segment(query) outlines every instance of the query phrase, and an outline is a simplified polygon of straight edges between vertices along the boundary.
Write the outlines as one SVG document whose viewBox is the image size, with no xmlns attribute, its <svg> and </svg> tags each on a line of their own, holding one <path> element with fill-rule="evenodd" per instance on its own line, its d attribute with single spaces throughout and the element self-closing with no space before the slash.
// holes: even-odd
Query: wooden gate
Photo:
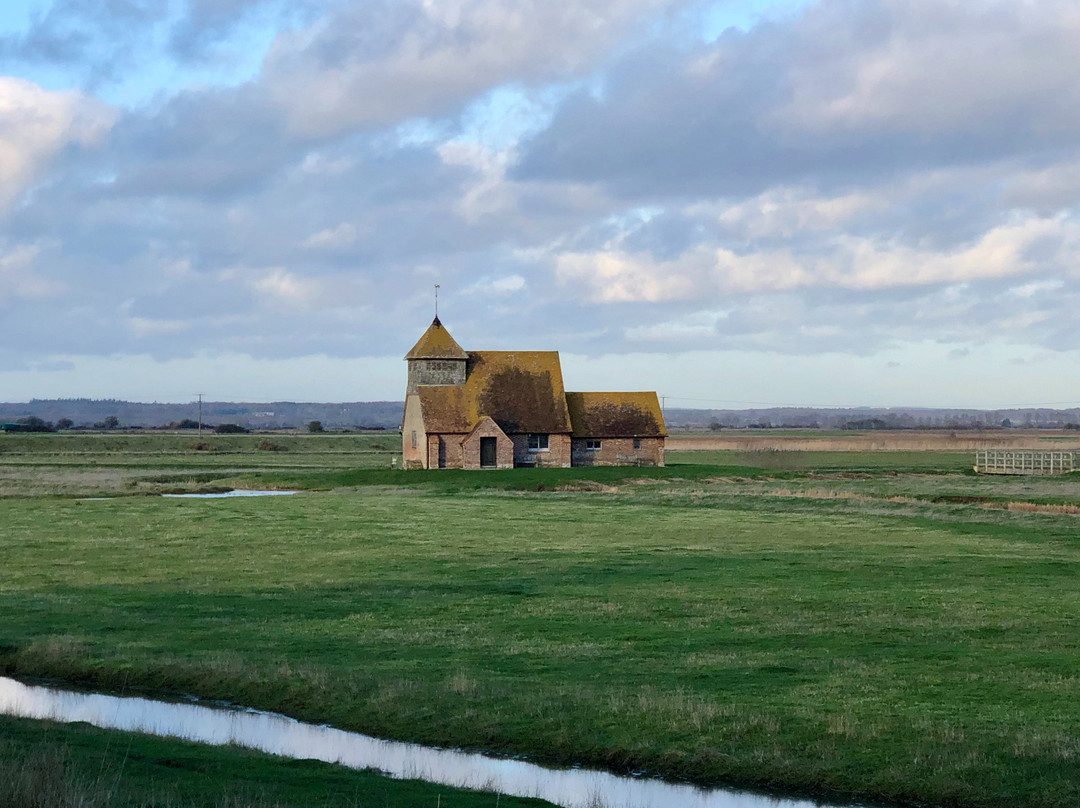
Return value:
<svg viewBox="0 0 1080 808">
<path fill-rule="evenodd" d="M 495 468 L 497 465 L 497 438 L 493 437 L 480 437 L 480 464 L 481 468 Z"/>
<path fill-rule="evenodd" d="M 981 450 L 976 452 L 974 470 L 980 474 L 1033 475 L 1041 476 L 1068 473 L 1075 469 L 1075 452 L 1069 451 Z"/>
</svg>

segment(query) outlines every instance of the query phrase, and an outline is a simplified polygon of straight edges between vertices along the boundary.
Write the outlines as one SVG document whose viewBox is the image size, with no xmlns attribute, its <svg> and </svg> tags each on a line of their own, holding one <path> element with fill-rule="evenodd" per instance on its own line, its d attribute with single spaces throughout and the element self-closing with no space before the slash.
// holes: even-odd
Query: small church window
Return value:
<svg viewBox="0 0 1080 808">
<path fill-rule="evenodd" d="M 530 434 L 527 436 L 528 442 L 528 447 L 529 451 L 548 451 L 549 447 L 549 436 L 546 434 Z"/>
<path fill-rule="evenodd" d="M 636 450 L 641 448 L 641 440 L 635 438 L 633 441 L 633 448 Z"/>
<path fill-rule="evenodd" d="M 417 439 L 417 433 L 414 429 L 411 434 L 411 440 L 412 448 L 416 450 L 418 442 Z"/>
<path fill-rule="evenodd" d="M 587 439 L 585 442 L 586 446 L 584 447 L 588 450 L 601 450 L 601 440 L 597 439 Z"/>
</svg>

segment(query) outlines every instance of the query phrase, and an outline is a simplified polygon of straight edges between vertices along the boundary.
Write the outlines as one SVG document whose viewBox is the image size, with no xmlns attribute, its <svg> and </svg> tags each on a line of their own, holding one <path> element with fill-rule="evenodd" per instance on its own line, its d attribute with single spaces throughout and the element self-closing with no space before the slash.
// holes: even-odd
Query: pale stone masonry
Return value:
<svg viewBox="0 0 1080 808">
<path fill-rule="evenodd" d="M 407 468 L 466 468 L 559 467 L 609 465 L 663 465 L 666 431 L 656 392 L 604 393 L 569 393 L 564 390 L 558 351 L 464 351 L 436 318 L 405 358 L 408 363 L 407 393 L 402 423 L 403 464 Z"/>
</svg>

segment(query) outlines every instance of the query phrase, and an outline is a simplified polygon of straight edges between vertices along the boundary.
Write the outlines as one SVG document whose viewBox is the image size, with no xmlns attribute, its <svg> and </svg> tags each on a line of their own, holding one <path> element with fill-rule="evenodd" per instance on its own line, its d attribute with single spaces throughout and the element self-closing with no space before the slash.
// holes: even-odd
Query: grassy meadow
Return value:
<svg viewBox="0 0 1080 808">
<path fill-rule="evenodd" d="M 316 441 L 273 453 L 244 445 L 220 456 L 178 446 L 101 448 L 88 436 L 33 436 L 17 450 L 0 435 L 0 461 L 0 670 L 129 693 L 138 689 L 223 699 L 386 737 L 517 754 L 555 764 L 580 764 L 793 794 L 907 805 L 1063 808 L 1080 804 L 1080 478 L 977 478 L 964 452 L 670 452 L 668 468 L 426 472 L 389 471 L 384 436 L 313 436 Z M 295 497 L 180 501 L 151 496 L 164 490 L 211 490 L 233 486 L 301 489 Z M 21 731 L 22 722 L 0 723 L 0 739 Z"/>
</svg>

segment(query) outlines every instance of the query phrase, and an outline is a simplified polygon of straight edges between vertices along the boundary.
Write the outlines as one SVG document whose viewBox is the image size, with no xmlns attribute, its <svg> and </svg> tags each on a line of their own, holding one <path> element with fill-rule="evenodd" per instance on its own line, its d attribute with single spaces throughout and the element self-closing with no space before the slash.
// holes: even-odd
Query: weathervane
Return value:
<svg viewBox="0 0 1080 808">
<path fill-rule="evenodd" d="M 438 317 L 438 291 L 440 287 L 439 283 L 434 285 L 435 291 L 435 314 L 436 320 Z"/>
</svg>

